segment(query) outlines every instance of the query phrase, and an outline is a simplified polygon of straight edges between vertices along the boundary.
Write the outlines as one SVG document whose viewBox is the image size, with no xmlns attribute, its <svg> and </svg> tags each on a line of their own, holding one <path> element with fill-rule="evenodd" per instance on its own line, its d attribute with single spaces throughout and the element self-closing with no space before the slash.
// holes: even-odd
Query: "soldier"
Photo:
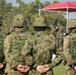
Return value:
<svg viewBox="0 0 76 75">
<path fill-rule="evenodd" d="M 5 39 L 4 44 L 4 51 L 6 62 L 7 62 L 5 72 L 7 75 L 24 75 L 26 71 L 27 72 L 28 71 L 30 67 L 27 65 L 25 65 L 25 63 L 24 56 L 21 55 L 21 51 L 25 43 L 26 37 L 24 30 L 25 25 L 24 21 L 25 23 L 25 21 L 24 17 L 20 14 L 15 16 L 14 17 L 12 22 L 13 28 L 14 26 L 14 31 L 8 35 Z M 29 54 L 31 53 L 29 52 L 28 52 Z"/>
<path fill-rule="evenodd" d="M 69 28 L 71 32 L 71 33 L 65 35 L 64 40 L 63 47 L 63 51 L 65 52 L 63 52 L 65 57 L 66 63 L 66 75 L 76 75 L 76 70 L 75 72 L 76 68 L 76 24 L 69 24 Z"/>
<path fill-rule="evenodd" d="M 62 45 L 63 43 L 63 38 L 64 28 L 60 22 L 57 22 L 56 33 L 56 40 L 57 38 L 56 42 L 58 43 L 55 44 L 59 45 Z"/>
<path fill-rule="evenodd" d="M 57 22 L 56 31 L 56 51 L 57 49 L 56 54 L 59 54 L 60 55 L 62 59 L 64 59 L 63 50 L 63 43 L 64 33 L 65 29 L 64 31 L 64 26 L 62 26 L 61 22 Z"/>
<path fill-rule="evenodd" d="M 27 39 L 25 44 L 23 50 L 21 51 L 22 55 L 26 57 L 26 56 L 30 50 L 31 52 L 31 56 L 33 56 L 33 62 L 32 60 L 33 64 L 29 65 L 31 66 L 29 71 L 28 75 L 53 75 L 53 70 L 51 69 L 55 66 L 57 66 L 55 65 L 59 62 L 60 56 L 58 59 L 56 55 L 56 57 L 53 61 L 52 63 L 51 59 L 52 61 L 52 56 L 54 52 L 55 54 L 55 38 L 53 34 L 52 33 L 48 34 L 46 32 L 48 26 L 44 24 L 45 20 L 44 17 L 40 16 L 37 16 L 35 19 L 34 24 L 33 22 L 33 26 L 35 31 L 35 33 L 31 36 L 32 37 Z M 26 61 L 27 63 L 27 60 Z"/>
<path fill-rule="evenodd" d="M 4 60 L 5 56 L 4 58 L 3 48 L 4 38 L 4 33 L 3 35 L 1 27 L 2 25 L 2 17 L 0 17 L 0 75 L 3 75 L 4 73 L 4 69 L 5 65 Z"/>
</svg>

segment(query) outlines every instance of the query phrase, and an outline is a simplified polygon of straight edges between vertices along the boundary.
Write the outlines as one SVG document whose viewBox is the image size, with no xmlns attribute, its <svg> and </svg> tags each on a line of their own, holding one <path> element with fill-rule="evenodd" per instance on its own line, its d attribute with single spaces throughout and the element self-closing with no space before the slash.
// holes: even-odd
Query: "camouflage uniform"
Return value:
<svg viewBox="0 0 76 75">
<path fill-rule="evenodd" d="M 61 60 L 64 60 L 63 49 L 63 41 L 64 35 L 63 34 L 65 30 L 64 29 L 64 28 L 60 22 L 57 23 L 56 32 L 56 53 L 60 55 L 61 56 Z"/>
<path fill-rule="evenodd" d="M 17 65 L 21 64 L 19 65 L 25 65 L 25 61 L 23 56 L 21 55 L 21 51 L 25 43 L 26 37 L 26 35 L 24 31 L 23 33 L 24 23 L 24 19 L 22 15 L 16 15 L 13 19 L 12 24 L 14 27 L 14 31 L 8 35 L 5 39 L 4 44 L 4 50 L 5 58 L 7 63 L 5 71 L 6 74 L 7 72 L 7 75 L 25 75 L 17 70 Z"/>
<path fill-rule="evenodd" d="M 33 37 L 27 39 L 24 47 L 21 53 L 22 53 L 22 55 L 26 57 L 26 54 L 29 54 L 27 53 L 31 51 L 31 55 L 33 56 L 33 62 L 32 60 L 33 64 L 32 63 L 31 67 L 29 71 L 29 74 L 27 75 L 53 75 L 53 70 L 51 69 L 55 66 L 57 66 L 55 65 L 59 62 L 60 56 L 59 58 L 55 58 L 53 62 L 50 60 L 52 60 L 52 56 L 54 52 L 55 54 L 55 37 L 54 37 L 52 33 L 52 35 L 45 33 L 45 29 L 46 28 L 48 27 L 44 24 L 44 20 L 42 16 L 38 16 L 37 18 L 36 16 L 36 19 L 33 25 L 35 28 L 36 30 L 36 26 L 38 28 L 44 29 L 44 30 L 39 30 L 34 33 L 35 34 L 31 36 Z M 36 69 L 37 65 L 45 65 L 43 64 L 48 64 L 50 68 L 47 72 L 43 73 L 38 72 Z"/>
<path fill-rule="evenodd" d="M 64 53 L 63 51 L 65 57 L 66 63 L 66 75 L 76 75 L 76 73 L 72 66 L 72 65 L 76 65 L 76 31 L 75 32 L 71 32 L 71 33 L 65 36 L 63 45 L 63 49 Z M 69 29 L 73 31 L 74 30 L 76 30 L 76 25 L 76 24 L 74 25 L 69 25 Z M 74 61 L 75 61 L 75 62 L 74 63 Z"/>
<path fill-rule="evenodd" d="M 58 46 L 62 46 L 63 42 L 63 38 L 64 28 L 58 21 L 58 25 L 56 29 L 56 45 Z"/>
</svg>

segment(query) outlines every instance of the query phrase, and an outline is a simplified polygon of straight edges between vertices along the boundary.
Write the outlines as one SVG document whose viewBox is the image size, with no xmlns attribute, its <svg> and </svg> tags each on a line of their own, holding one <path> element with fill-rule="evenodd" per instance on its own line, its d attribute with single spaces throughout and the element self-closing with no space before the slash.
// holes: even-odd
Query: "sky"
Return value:
<svg viewBox="0 0 76 75">
<path fill-rule="evenodd" d="M 6 0 L 7 3 L 11 2 L 13 6 L 18 6 L 18 3 L 17 5 L 16 0 Z M 74 12 L 73 12 L 69 14 L 69 19 L 74 18 L 76 18 L 76 13 Z M 26 3 L 33 2 L 36 0 L 21 0 L 24 1 Z M 59 2 L 72 1 L 76 1 L 76 0 L 58 0 Z M 48 1 L 51 3 L 55 0 L 40 0 L 41 2 Z M 67 17 L 67 16 L 66 15 L 66 17 Z"/>
<path fill-rule="evenodd" d="M 18 4 L 17 5 L 16 0 L 7 0 L 5 1 L 9 3 L 10 2 L 13 4 L 11 5 L 17 6 Z M 36 0 L 21 0 L 25 2 L 25 3 L 34 2 Z M 55 0 L 40 0 L 41 2 L 48 1 L 51 3 Z M 76 1 L 76 0 L 58 0 L 59 2 L 70 1 Z"/>
</svg>

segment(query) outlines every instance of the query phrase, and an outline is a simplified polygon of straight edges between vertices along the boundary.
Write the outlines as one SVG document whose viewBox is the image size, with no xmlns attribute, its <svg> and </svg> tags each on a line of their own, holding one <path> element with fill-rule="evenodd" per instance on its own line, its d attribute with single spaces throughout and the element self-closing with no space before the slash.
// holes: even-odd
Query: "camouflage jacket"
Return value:
<svg viewBox="0 0 76 75">
<path fill-rule="evenodd" d="M 24 47 L 21 53 L 22 53 L 22 55 L 26 57 L 27 53 L 28 55 L 31 50 L 31 55 L 33 58 L 33 60 L 29 62 L 32 62 L 33 63 L 32 66 L 34 68 L 36 68 L 37 65 L 49 64 L 49 65 L 51 68 L 55 66 L 56 66 L 57 63 L 61 60 L 60 57 L 56 57 L 54 61 L 52 63 L 51 59 L 52 61 L 52 56 L 54 52 L 55 54 L 55 37 L 53 35 L 49 35 L 43 32 L 38 32 L 33 35 L 32 36 L 32 37 L 27 39 Z"/>
<path fill-rule="evenodd" d="M 65 31 L 63 26 L 59 26 L 56 34 L 56 38 L 63 38 L 63 32 Z M 61 34 L 62 32 L 62 36 Z"/>
<path fill-rule="evenodd" d="M 26 34 L 24 33 L 16 33 L 14 32 L 12 33 L 5 38 L 4 45 L 4 53 L 7 64 L 6 68 L 6 72 L 10 71 L 10 69 L 12 69 L 16 68 L 17 65 L 20 64 L 24 65 L 25 63 L 24 57 L 21 55 L 21 51 L 25 43 L 26 38 Z"/>
<path fill-rule="evenodd" d="M 68 65 L 72 65 L 73 64 L 73 60 L 70 52 L 70 49 L 71 37 L 70 35 L 66 35 L 64 38 L 63 48 L 63 52 L 66 60 L 68 64 Z"/>
</svg>

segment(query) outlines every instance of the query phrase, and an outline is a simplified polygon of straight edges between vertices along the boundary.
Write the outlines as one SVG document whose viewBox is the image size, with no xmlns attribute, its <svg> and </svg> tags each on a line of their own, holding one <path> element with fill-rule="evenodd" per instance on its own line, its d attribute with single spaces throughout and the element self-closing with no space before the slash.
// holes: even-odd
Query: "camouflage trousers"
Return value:
<svg viewBox="0 0 76 75">
<path fill-rule="evenodd" d="M 7 75 L 27 75 L 22 73 L 21 73 L 18 71 L 13 71 L 15 72 L 9 72 L 5 74 Z"/>
<path fill-rule="evenodd" d="M 63 38 L 56 38 L 56 46 L 64 44 L 63 43 Z"/>
<path fill-rule="evenodd" d="M 70 68 L 67 64 L 66 66 L 66 71 L 65 75 L 76 75 L 76 71 L 72 68 Z"/>
<path fill-rule="evenodd" d="M 39 73 L 37 70 L 33 69 L 31 70 L 30 70 L 28 75 L 53 75 L 53 70 L 50 70 L 45 73 Z"/>
</svg>

